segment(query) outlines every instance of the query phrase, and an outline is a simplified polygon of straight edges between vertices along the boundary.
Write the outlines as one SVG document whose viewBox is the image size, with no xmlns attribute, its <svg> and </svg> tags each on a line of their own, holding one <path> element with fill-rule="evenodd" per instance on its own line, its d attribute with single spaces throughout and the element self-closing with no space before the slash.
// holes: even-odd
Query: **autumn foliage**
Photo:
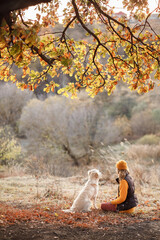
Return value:
<svg viewBox="0 0 160 240">
<path fill-rule="evenodd" d="M 107 91 L 108 95 L 112 93 L 121 80 L 132 90 L 136 90 L 140 93 L 144 93 L 153 89 L 157 80 L 160 80 L 160 39 L 158 34 L 149 21 L 150 13 L 147 5 L 147 1 L 129 1 L 127 0 L 123 1 L 124 7 L 130 11 L 130 18 L 137 19 L 135 24 L 131 24 L 127 18 L 118 18 L 114 16 L 113 8 L 109 6 L 109 1 L 103 0 L 99 1 L 91 0 L 86 1 L 78 0 L 69 0 L 67 6 L 63 11 L 63 22 L 64 26 L 62 31 L 40 36 L 41 29 L 50 26 L 54 27 L 59 21 L 59 16 L 58 12 L 59 4 L 59 0 L 53 0 L 50 3 L 36 6 L 40 13 L 37 13 L 37 20 L 24 21 L 24 10 L 20 9 L 12 12 L 3 18 L 0 30 L 0 79 L 4 81 L 9 81 L 16 82 L 18 87 L 22 89 L 28 88 L 32 91 L 38 87 L 41 82 L 47 83 L 43 91 L 50 92 L 60 87 L 58 83 L 55 83 L 54 78 L 59 76 L 60 73 L 66 74 L 70 76 L 74 76 L 74 82 L 70 82 L 63 88 L 59 88 L 59 94 L 69 95 L 70 92 L 72 96 L 76 96 L 79 89 L 84 87 L 91 96 L 95 96 L 99 92 Z M 67 30 L 78 24 L 83 28 L 86 34 L 83 39 L 76 40 L 68 36 Z M 31 64 L 39 59 L 43 70 L 39 72 L 31 69 Z M 15 65 L 22 70 L 22 77 L 20 80 L 12 69 Z M 52 82 L 47 80 L 48 74 L 52 78 Z M 159 6 L 155 11 L 159 12 Z M 41 13 L 45 15 L 42 18 Z"/>
<path fill-rule="evenodd" d="M 146 218 L 143 216 L 144 212 L 142 211 L 137 214 L 132 216 L 123 214 L 113 213 L 104 213 L 100 210 L 92 210 L 91 212 L 81 213 L 66 213 L 61 210 L 63 206 L 56 205 L 47 207 L 42 207 L 41 205 L 37 205 L 29 208 L 25 208 L 13 207 L 13 206 L 1 203 L 0 206 L 0 223 L 5 226 L 15 224 L 19 224 L 23 222 L 29 222 L 33 224 L 36 223 L 45 223 L 64 226 L 68 225 L 72 227 L 95 228 L 94 229 L 102 227 L 102 228 L 106 229 L 110 226 L 122 224 L 129 225 L 134 223 L 143 222 Z M 160 220 L 159 211 L 159 207 L 157 204 L 157 208 L 150 216 L 150 220 Z M 148 201 L 143 204 L 146 205 L 148 204 Z"/>
</svg>

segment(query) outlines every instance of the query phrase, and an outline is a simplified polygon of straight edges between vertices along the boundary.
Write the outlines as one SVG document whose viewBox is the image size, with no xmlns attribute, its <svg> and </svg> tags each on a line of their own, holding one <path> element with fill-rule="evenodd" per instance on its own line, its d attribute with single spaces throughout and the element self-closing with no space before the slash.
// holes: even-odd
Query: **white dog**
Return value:
<svg viewBox="0 0 160 240">
<path fill-rule="evenodd" d="M 70 209 L 65 211 L 68 212 L 75 212 L 90 211 L 92 202 L 90 201 L 93 200 L 93 207 L 96 208 L 96 200 L 99 188 L 98 184 L 99 180 L 99 179 L 101 175 L 100 171 L 96 169 L 93 169 L 88 171 L 88 180 L 85 185 L 76 198 L 73 203 Z"/>
</svg>

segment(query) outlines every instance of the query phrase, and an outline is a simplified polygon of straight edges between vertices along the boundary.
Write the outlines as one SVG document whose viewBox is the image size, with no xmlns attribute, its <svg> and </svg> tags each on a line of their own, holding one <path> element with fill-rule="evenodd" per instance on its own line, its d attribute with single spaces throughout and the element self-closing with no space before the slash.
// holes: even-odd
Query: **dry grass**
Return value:
<svg viewBox="0 0 160 240">
<path fill-rule="evenodd" d="M 128 148 L 127 153 L 127 157 L 130 159 L 134 159 L 136 160 L 141 159 L 145 160 L 149 159 L 155 161 L 160 161 L 160 144 L 156 145 L 146 145 L 141 144 L 137 145 L 132 145 Z"/>
<path fill-rule="evenodd" d="M 6 203 L 18 206 L 26 206 L 28 207 L 36 204 L 40 204 L 45 207 L 50 206 L 56 204 L 65 208 L 63 209 L 69 208 L 73 200 L 82 187 L 82 186 L 86 180 L 86 176 L 77 176 L 66 178 L 52 177 L 50 176 L 37 179 L 31 176 L 24 176 L 20 177 L 17 176 L 13 177 L 9 177 L 0 179 L 1 192 L 0 201 Z M 138 196 L 139 202 L 136 212 L 139 213 L 143 212 L 148 214 L 152 210 L 156 209 L 157 205 L 160 204 L 160 189 L 159 184 L 156 183 L 152 185 L 151 183 L 143 182 L 136 181 L 136 192 Z M 117 185 L 111 181 L 106 180 L 105 174 L 103 179 L 101 179 L 99 193 L 97 201 L 97 206 L 100 208 L 101 203 L 104 201 L 109 201 L 117 196 Z M 142 178 L 141 174 L 141 170 L 137 168 L 137 177 L 139 172 L 139 177 Z M 152 177 L 155 175 L 154 173 Z"/>
<path fill-rule="evenodd" d="M 145 212 L 148 215 L 153 209 L 155 212 L 160 203 L 160 184 L 159 186 L 160 178 L 160 163 L 156 161 L 160 147 L 160 146 L 131 145 L 128 141 L 124 144 L 106 149 L 102 149 L 94 155 L 95 159 L 93 159 L 94 165 L 79 167 L 74 176 L 65 178 L 61 177 L 50 176 L 50 175 L 34 177 L 29 175 L 25 175 L 24 172 L 19 170 L 15 175 L 13 170 L 11 175 L 7 175 L 0 178 L 0 202 L 21 206 L 31 206 L 36 204 L 40 204 L 44 207 L 57 205 L 63 207 L 64 209 L 69 208 L 77 194 L 87 180 L 87 171 L 92 168 L 98 168 L 103 174 L 100 184 L 99 193 L 97 201 L 97 205 L 100 209 L 101 202 L 105 201 L 109 201 L 117 196 L 117 185 L 115 179 L 117 176 L 115 165 L 116 161 L 122 159 L 127 160 L 128 166 L 132 177 L 135 179 L 136 191 L 139 201 L 139 205 L 136 210 L 137 213 Z"/>
</svg>

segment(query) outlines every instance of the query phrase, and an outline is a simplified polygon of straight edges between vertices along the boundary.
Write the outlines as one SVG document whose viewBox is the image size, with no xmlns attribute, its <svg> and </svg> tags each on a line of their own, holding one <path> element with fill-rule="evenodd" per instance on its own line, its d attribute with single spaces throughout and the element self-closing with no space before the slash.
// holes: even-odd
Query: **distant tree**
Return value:
<svg viewBox="0 0 160 240">
<path fill-rule="evenodd" d="M 73 160 L 74 164 L 78 165 L 81 158 L 85 158 L 87 163 L 90 161 L 92 144 L 93 144 L 93 132 L 95 125 L 94 120 L 97 112 L 97 108 L 94 103 L 92 99 L 86 97 L 81 94 L 78 99 L 75 99 L 75 101 L 58 96 L 52 96 L 43 101 L 36 99 L 31 100 L 28 105 L 24 107 L 22 113 L 19 123 L 19 128 L 20 132 L 26 136 L 28 140 L 28 149 L 34 152 L 41 152 L 41 156 L 43 156 L 50 152 L 54 152 L 54 156 L 57 149 L 61 150 L 61 155 L 63 151 Z M 77 105 L 79 106 L 77 109 Z"/>
<path fill-rule="evenodd" d="M 123 81 L 128 85 L 131 90 L 136 90 L 140 93 L 144 93 L 154 88 L 155 81 L 150 76 L 154 72 L 154 79 L 160 80 L 160 38 L 151 24 L 149 20 L 150 15 L 147 0 L 124 0 L 123 5 L 130 13 L 130 17 L 137 19 L 137 23 L 133 25 L 127 18 L 117 18 L 113 13 L 113 8 L 109 6 L 109 1 L 103 0 L 72 0 L 68 1 L 67 8 L 63 10 L 63 21 L 64 27 L 62 31 L 40 36 L 39 34 L 42 27 L 54 26 L 60 20 L 57 12 L 59 7 L 59 0 L 55 0 L 51 1 L 47 0 L 21 1 L 0 1 L 1 24 L 0 33 L 0 80 L 17 82 L 18 87 L 23 89 L 28 88 L 33 91 L 42 81 L 46 81 L 46 85 L 44 89 L 46 92 L 53 91 L 60 86 L 54 82 L 54 78 L 61 72 L 75 77 L 75 82 L 69 82 L 64 88 L 59 90 L 59 93 L 67 95 L 69 91 L 75 97 L 79 88 L 85 88 L 90 95 L 94 96 L 99 92 L 106 90 L 108 94 L 112 93 L 119 81 Z M 48 2 L 47 4 L 37 5 L 37 9 L 46 15 L 42 18 L 37 12 L 37 19 L 33 21 L 25 21 L 23 8 L 31 5 L 35 5 L 42 2 Z M 73 28 L 75 24 L 79 25 L 85 30 L 86 34 L 85 39 L 80 39 L 76 41 L 66 34 L 69 28 Z M 12 70 L 13 64 L 23 69 L 23 74 L 22 79 L 27 77 L 27 80 L 18 82 L 16 74 Z M 43 69 L 40 73 L 29 68 L 30 63 L 35 61 L 39 58 Z M 155 11 L 160 12 L 160 0 Z M 47 82 L 47 74 L 49 74 L 53 80 Z"/>
<path fill-rule="evenodd" d="M 32 97 L 33 99 L 33 93 L 28 90 L 24 92 L 20 91 L 14 84 L 4 84 L 0 86 L 0 126 L 7 125 L 13 126 L 16 131 L 17 125 L 17 123 L 21 115 L 22 110 L 23 108 Z"/>
<path fill-rule="evenodd" d="M 14 165 L 14 163 L 18 162 L 19 159 L 22 154 L 21 147 L 17 141 L 15 137 L 11 127 L 7 125 L 4 127 L 0 127 L 0 165 Z"/>
</svg>

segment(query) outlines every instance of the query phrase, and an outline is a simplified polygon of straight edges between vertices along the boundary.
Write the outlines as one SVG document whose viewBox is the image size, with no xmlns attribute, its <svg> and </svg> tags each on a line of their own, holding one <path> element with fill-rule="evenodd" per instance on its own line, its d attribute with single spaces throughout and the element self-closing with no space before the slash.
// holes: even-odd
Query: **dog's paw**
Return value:
<svg viewBox="0 0 160 240">
<path fill-rule="evenodd" d="M 65 209 L 61 211 L 68 213 L 72 212 L 72 210 L 70 209 Z"/>
</svg>

